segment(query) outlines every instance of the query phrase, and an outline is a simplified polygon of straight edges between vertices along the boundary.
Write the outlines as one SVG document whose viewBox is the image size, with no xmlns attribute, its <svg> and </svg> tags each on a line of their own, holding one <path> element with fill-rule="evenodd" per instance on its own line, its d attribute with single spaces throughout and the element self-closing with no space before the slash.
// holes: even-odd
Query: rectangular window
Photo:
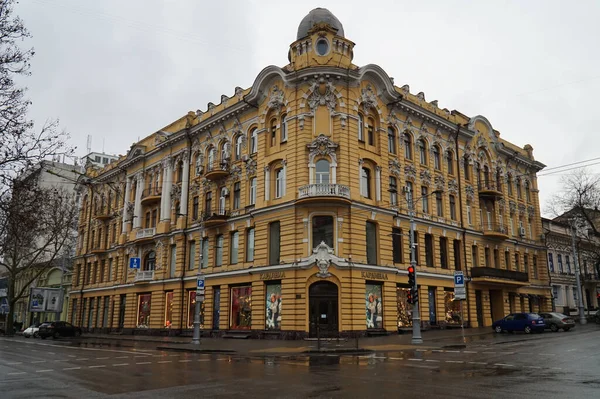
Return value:
<svg viewBox="0 0 600 399">
<path fill-rule="evenodd" d="M 139 294 L 138 297 L 138 305 L 137 324 L 137 328 L 149 328 L 150 324 L 151 304 L 151 294 Z"/>
<path fill-rule="evenodd" d="M 199 215 L 199 198 L 198 196 L 194 196 L 193 199 L 192 214 L 192 218 L 193 220 L 197 220 Z"/>
<path fill-rule="evenodd" d="M 99 282 L 102 283 L 103 283 L 105 278 L 105 274 L 106 260 L 104 259 L 102 259 L 100 265 L 100 271 Z"/>
<path fill-rule="evenodd" d="M 250 329 L 252 325 L 252 320 L 251 316 L 252 310 L 252 290 L 251 286 L 243 286 L 239 287 L 232 287 L 231 290 L 230 317 L 230 329 Z"/>
<path fill-rule="evenodd" d="M 465 180 L 468 181 L 470 181 L 471 180 L 470 167 L 468 158 L 466 156 L 463 158 L 464 172 Z"/>
<path fill-rule="evenodd" d="M 382 283 L 366 283 L 365 301 L 366 307 L 366 325 L 367 329 L 383 329 L 383 318 L 382 295 Z"/>
<path fill-rule="evenodd" d="M 151 227 L 154 228 L 156 227 L 158 216 L 158 210 L 156 209 L 155 208 L 152 212 Z"/>
<path fill-rule="evenodd" d="M 490 249 L 489 247 L 485 247 L 484 249 L 485 267 L 493 267 L 493 265 L 491 263 L 491 256 Z"/>
<path fill-rule="evenodd" d="M 204 211 L 207 217 L 208 216 L 212 214 L 212 191 L 211 193 L 210 191 L 205 194 L 205 198 Z"/>
<path fill-rule="evenodd" d="M 171 245 L 170 248 L 170 263 L 169 268 L 170 272 L 169 273 L 169 277 L 175 277 L 176 271 L 176 260 L 177 256 L 176 245 Z"/>
<path fill-rule="evenodd" d="M 430 234 L 425 234 L 425 250 L 426 262 L 426 266 L 431 267 L 435 266 L 434 265 L 434 251 L 433 236 Z"/>
<path fill-rule="evenodd" d="M 454 264 L 454 268 L 459 271 L 462 270 L 461 253 L 461 241 L 459 240 L 453 240 L 453 246 Z"/>
<path fill-rule="evenodd" d="M 505 251 L 504 253 L 505 257 L 505 266 L 506 270 L 511 270 L 510 263 L 510 253 L 509 251 Z"/>
<path fill-rule="evenodd" d="M 423 213 L 429 213 L 428 191 L 428 189 L 426 186 L 422 186 L 421 188 L 421 192 L 422 200 L 421 198 L 422 205 L 422 209 Z"/>
<path fill-rule="evenodd" d="M 520 264 L 519 253 L 516 252 L 514 255 L 515 269 L 517 271 L 521 270 L 520 269 Z"/>
<path fill-rule="evenodd" d="M 195 254 L 196 248 L 195 241 L 190 241 L 189 243 L 188 264 L 188 269 L 192 271 L 195 267 Z"/>
<path fill-rule="evenodd" d="M 457 221 L 456 210 L 456 200 L 454 195 L 449 195 L 450 216 L 451 220 Z"/>
<path fill-rule="evenodd" d="M 392 228 L 392 236 L 393 258 L 393 263 L 403 263 L 403 251 L 402 247 L 403 243 L 402 229 L 398 228 Z"/>
<path fill-rule="evenodd" d="M 565 255 L 565 261 L 567 273 L 571 274 L 571 270 L 570 259 L 569 255 Z"/>
<path fill-rule="evenodd" d="M 532 260 L 532 266 L 533 278 L 537 279 L 538 278 L 539 278 L 538 274 L 537 263 L 537 256 L 535 255 L 533 255 Z"/>
<path fill-rule="evenodd" d="M 454 163 L 453 154 L 450 150 L 446 152 L 447 166 L 447 170 L 448 174 L 453 175 L 454 173 Z"/>
<path fill-rule="evenodd" d="M 389 180 L 390 204 L 395 207 L 398 203 L 397 185 L 397 181 L 396 177 L 390 175 Z"/>
<path fill-rule="evenodd" d="M 280 263 L 280 221 L 276 221 L 269 224 L 269 265 L 275 265 Z"/>
<path fill-rule="evenodd" d="M 241 206 L 241 183 L 239 182 L 235 182 L 234 184 L 233 197 L 233 209 L 239 209 Z"/>
<path fill-rule="evenodd" d="M 529 273 L 529 258 L 528 254 L 524 254 L 523 259 L 523 266 L 524 270 L 522 270 L 526 273 Z"/>
<path fill-rule="evenodd" d="M 102 326 L 104 328 L 108 328 L 109 311 L 110 297 L 106 296 L 104 299 L 103 313 Z"/>
<path fill-rule="evenodd" d="M 375 223 L 367 220 L 366 225 L 366 243 L 367 263 L 372 265 L 377 264 L 377 227 Z"/>
<path fill-rule="evenodd" d="M 283 196 L 284 186 L 284 168 L 280 168 L 275 171 L 275 178 L 276 182 L 275 191 L 275 198 L 280 198 Z"/>
<path fill-rule="evenodd" d="M 388 128 L 388 151 L 393 154 L 396 154 L 396 142 L 395 130 L 391 128 Z"/>
<path fill-rule="evenodd" d="M 249 205 L 253 205 L 256 203 L 257 193 L 257 178 L 253 176 L 250 180 Z"/>
<path fill-rule="evenodd" d="M 562 254 L 558 254 L 557 257 L 558 265 L 558 269 L 559 273 L 563 273 L 564 272 L 563 269 Z"/>
<path fill-rule="evenodd" d="M 501 268 L 500 257 L 499 253 L 499 249 L 495 248 L 494 251 L 494 267 L 497 268 Z"/>
<path fill-rule="evenodd" d="M 281 330 L 282 308 L 282 298 L 281 281 L 271 281 L 266 284 L 266 317 L 265 328 L 268 330 Z"/>
<path fill-rule="evenodd" d="M 77 318 L 78 306 L 77 308 L 78 301 L 75 297 L 72 301 L 72 311 L 70 319 L 71 324 L 75 325 L 79 324 L 77 322 Z"/>
<path fill-rule="evenodd" d="M 164 327 L 167 328 L 171 328 L 173 319 L 173 311 L 174 295 L 173 291 L 170 291 L 165 293 L 165 308 Z"/>
<path fill-rule="evenodd" d="M 239 238 L 239 234 L 236 230 L 236 232 L 231 233 L 230 242 L 230 258 L 229 262 L 230 264 L 234 264 L 238 263 Z"/>
<path fill-rule="evenodd" d="M 94 304 L 95 298 L 90 298 L 89 302 L 88 321 L 87 319 L 88 329 L 94 328 L 93 327 L 93 322 Z"/>
<path fill-rule="evenodd" d="M 473 225 L 472 214 L 472 210 L 471 205 L 469 201 L 467 201 L 466 209 L 467 217 L 467 221 L 469 226 L 471 226 Z"/>
<path fill-rule="evenodd" d="M 251 228 L 247 230 L 246 235 L 246 244 L 245 242 L 246 250 L 246 262 L 253 262 L 254 260 L 254 238 L 255 232 L 254 228 Z"/>
<path fill-rule="evenodd" d="M 108 262 L 107 280 L 108 281 L 112 281 L 113 267 L 113 259 L 109 257 Z"/>
<path fill-rule="evenodd" d="M 436 204 L 437 216 L 439 217 L 443 217 L 444 214 L 443 209 L 443 204 L 442 193 L 438 192 L 434 195 L 436 195 Z"/>
<path fill-rule="evenodd" d="M 88 310 L 87 305 L 87 298 L 83 298 L 82 306 L 81 325 L 81 326 L 85 326 L 86 322 L 86 311 Z"/>
<path fill-rule="evenodd" d="M 145 226 L 146 228 L 150 228 L 151 213 L 150 212 L 146 212 L 145 217 Z M 99 235 L 100 237 L 100 234 Z"/>
<path fill-rule="evenodd" d="M 478 255 L 479 257 L 478 251 L 478 247 L 475 245 L 473 245 L 472 248 L 472 267 L 479 267 L 479 260 Z"/>
<path fill-rule="evenodd" d="M 365 142 L 364 141 L 364 117 L 360 114 L 359 113 L 358 120 L 358 140 Z"/>
<path fill-rule="evenodd" d="M 222 266 L 223 262 L 223 253 L 224 239 L 222 234 L 216 236 L 215 241 L 215 266 L 217 267 Z"/>
<path fill-rule="evenodd" d="M 196 311 L 196 291 L 191 289 L 188 293 L 188 303 L 187 326 L 188 329 L 192 329 L 194 326 L 194 322 Z M 200 312 L 199 317 L 200 325 L 200 329 L 204 329 L 204 303 L 202 300 L 200 303 Z"/>
<path fill-rule="evenodd" d="M 418 265 L 420 264 L 419 255 L 419 235 L 417 231 L 414 231 L 414 251 L 416 263 Z"/>
<path fill-rule="evenodd" d="M 283 116 L 281 122 L 281 142 L 286 142 L 288 137 L 288 124 L 287 120 L 285 116 Z"/>
<path fill-rule="evenodd" d="M 440 253 L 440 259 L 441 267 L 444 269 L 448 269 L 448 245 L 447 238 L 445 237 L 440 237 L 439 241 Z"/>
</svg>

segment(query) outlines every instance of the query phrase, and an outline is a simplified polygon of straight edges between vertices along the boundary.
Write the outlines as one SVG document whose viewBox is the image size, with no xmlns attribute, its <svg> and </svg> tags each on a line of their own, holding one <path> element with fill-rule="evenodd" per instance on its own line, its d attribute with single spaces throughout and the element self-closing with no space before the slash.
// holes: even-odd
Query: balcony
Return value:
<svg viewBox="0 0 600 399">
<path fill-rule="evenodd" d="M 325 199 L 328 201 L 340 201 L 350 203 L 350 190 L 348 186 L 336 184 L 318 183 L 316 184 L 311 184 L 300 187 L 298 193 L 299 202 L 307 202 L 315 200 L 321 200 Z"/>
<path fill-rule="evenodd" d="M 482 231 L 484 236 L 493 239 L 501 240 L 505 240 L 509 239 L 508 229 L 504 226 L 497 225 L 492 223 L 482 225 L 480 230 Z"/>
<path fill-rule="evenodd" d="M 154 278 L 154 270 L 139 270 L 135 275 L 134 279 L 134 283 L 152 281 Z"/>
<path fill-rule="evenodd" d="M 491 181 L 486 182 L 478 182 L 478 188 L 479 196 L 482 198 L 496 200 L 503 198 L 502 187 Z"/>
<path fill-rule="evenodd" d="M 226 221 L 229 217 L 229 211 L 223 208 L 219 208 L 216 212 L 204 212 L 200 215 L 200 219 L 203 223 L 205 227 L 211 227 L 222 223 Z"/>
<path fill-rule="evenodd" d="M 230 166 L 228 161 L 216 162 L 217 161 L 207 165 L 205 177 L 209 180 L 216 181 L 220 180 L 229 176 L 229 172 Z"/>
<path fill-rule="evenodd" d="M 106 249 L 104 245 L 95 245 L 90 251 L 91 254 L 98 254 L 106 251 Z"/>
<path fill-rule="evenodd" d="M 152 227 L 153 228 L 147 228 L 138 230 L 136 233 L 136 240 L 145 240 L 152 239 L 153 237 L 156 233 L 156 228 Z"/>
<path fill-rule="evenodd" d="M 473 283 L 488 283 L 495 284 L 518 285 L 520 286 L 527 285 L 529 280 L 528 273 L 509 270 L 498 269 L 489 267 L 473 267 L 471 270 L 471 275 Z"/>
<path fill-rule="evenodd" d="M 585 273 L 584 276 L 584 280 L 587 282 L 600 282 L 600 277 L 598 274 L 594 273 Z"/>
<path fill-rule="evenodd" d="M 110 210 L 106 209 L 99 209 L 95 215 L 94 213 L 94 219 L 101 221 L 105 221 L 110 219 L 113 217 L 113 213 Z"/>
<path fill-rule="evenodd" d="M 157 187 L 152 187 L 150 188 L 146 188 L 142 193 L 141 198 L 141 202 L 144 206 L 145 205 L 160 201 L 161 197 L 161 188 Z"/>
</svg>

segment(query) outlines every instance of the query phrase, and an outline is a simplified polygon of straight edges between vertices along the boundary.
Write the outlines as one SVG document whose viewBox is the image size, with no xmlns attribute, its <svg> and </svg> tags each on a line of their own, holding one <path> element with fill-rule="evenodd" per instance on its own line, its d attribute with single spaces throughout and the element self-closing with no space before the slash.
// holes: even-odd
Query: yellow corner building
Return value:
<svg viewBox="0 0 600 399">
<path fill-rule="evenodd" d="M 223 95 L 219 104 L 209 103 L 206 111 L 191 112 L 133 145 L 123 157 L 102 169 L 88 169 L 83 189 L 77 252 L 70 303 L 71 322 L 91 331 L 176 335 L 190 333 L 193 325 L 197 276 L 201 272 L 207 280 L 201 318 L 204 335 L 219 336 L 230 334 L 293 339 L 317 336 L 349 336 L 393 333 L 411 327 L 411 307 L 407 302 L 408 281 L 407 270 L 410 263 L 408 189 L 415 200 L 417 274 L 422 328 L 443 328 L 455 325 L 486 326 L 510 312 L 549 310 L 551 304 L 536 177 L 544 165 L 534 159 L 531 145 L 521 147 L 503 140 L 486 118 L 438 108 L 436 101 L 427 102 L 423 93 L 411 94 L 408 85 L 397 87 L 385 71 L 377 65 L 352 65 L 355 44 L 346 38 L 342 24 L 330 11 L 317 7 L 300 22 L 296 41 L 289 46 L 289 65 L 265 67 L 249 89 L 236 88 L 232 96 Z M 466 301 L 454 300 L 454 271 L 463 271 L 468 282 Z"/>
</svg>

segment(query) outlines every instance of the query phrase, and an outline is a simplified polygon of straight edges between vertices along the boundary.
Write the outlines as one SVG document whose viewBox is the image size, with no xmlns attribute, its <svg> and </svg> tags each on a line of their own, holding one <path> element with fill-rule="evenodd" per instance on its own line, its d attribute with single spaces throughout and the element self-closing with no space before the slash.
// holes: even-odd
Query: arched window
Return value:
<svg viewBox="0 0 600 399">
<path fill-rule="evenodd" d="M 466 154 L 463 158 L 465 180 L 470 181 L 471 179 L 471 174 L 469 158 Z"/>
<path fill-rule="evenodd" d="M 315 171 L 316 169 L 316 183 L 319 184 L 329 184 L 330 180 L 330 165 L 328 161 L 324 159 L 320 159 L 322 160 L 317 161 Z"/>
<path fill-rule="evenodd" d="M 392 127 L 388 127 L 388 151 L 393 154 L 396 154 L 396 135 L 395 131 Z"/>
<path fill-rule="evenodd" d="M 205 200 L 204 207 L 206 216 L 208 216 L 212 214 L 212 191 L 211 193 L 210 191 L 205 194 Z"/>
<path fill-rule="evenodd" d="M 434 168 L 437 170 L 441 170 L 441 156 L 439 147 L 436 145 L 434 145 L 433 148 L 433 152 Z"/>
<path fill-rule="evenodd" d="M 280 198 L 282 197 L 284 193 L 284 189 L 285 179 L 284 169 L 282 167 L 275 170 L 275 198 Z"/>
<path fill-rule="evenodd" d="M 404 149 L 404 154 L 406 159 L 411 160 L 412 160 L 412 142 L 410 134 L 405 132 L 403 135 Z"/>
<path fill-rule="evenodd" d="M 288 114 L 283 114 L 281 117 L 281 141 L 283 142 L 287 141 L 288 130 L 287 119 L 286 121 L 287 115 Z"/>
<path fill-rule="evenodd" d="M 156 256 L 155 251 L 150 251 L 146 256 L 144 262 L 144 270 L 151 271 L 155 269 L 156 260 Z"/>
<path fill-rule="evenodd" d="M 476 162 L 475 165 L 475 174 L 476 180 L 478 187 L 481 187 L 481 168 L 479 162 Z"/>
<path fill-rule="evenodd" d="M 253 128 L 250 133 L 250 153 L 252 154 L 256 153 L 258 149 L 258 145 L 257 128 Z"/>
<path fill-rule="evenodd" d="M 226 211 L 226 197 L 228 193 L 227 188 L 223 187 L 220 191 L 219 204 L 218 214 L 221 215 L 225 215 Z"/>
<path fill-rule="evenodd" d="M 177 166 L 177 182 L 182 182 L 183 178 L 183 162 L 179 162 Z"/>
<path fill-rule="evenodd" d="M 376 145 L 375 144 L 375 123 L 373 118 L 368 118 L 367 123 L 368 123 L 367 128 L 367 143 L 372 146 Z"/>
<path fill-rule="evenodd" d="M 496 190 L 498 191 L 502 191 L 502 178 L 501 169 L 499 168 L 497 168 L 496 173 Z"/>
<path fill-rule="evenodd" d="M 489 169 L 487 165 L 484 165 L 483 170 L 483 174 L 485 186 L 487 188 L 491 187 L 490 186 L 490 173 Z"/>
<path fill-rule="evenodd" d="M 371 198 L 371 172 L 368 168 L 364 167 L 361 170 L 361 196 L 365 197 L 366 198 Z"/>
<path fill-rule="evenodd" d="M 270 144 L 271 146 L 275 146 L 276 145 L 277 125 L 277 121 L 276 119 L 272 119 L 270 125 Z"/>
<path fill-rule="evenodd" d="M 363 115 L 359 113 L 358 116 L 358 138 L 359 140 L 364 142 L 364 119 Z"/>
<path fill-rule="evenodd" d="M 521 199 L 522 197 L 522 191 L 521 182 L 520 178 L 517 178 L 516 181 L 517 195 L 518 199 Z"/>
<path fill-rule="evenodd" d="M 418 146 L 420 164 L 422 165 L 426 165 L 427 163 L 427 147 L 425 142 L 423 139 L 419 139 L 417 143 L 417 148 Z"/>
<path fill-rule="evenodd" d="M 220 159 L 221 162 L 225 161 L 230 158 L 230 153 L 229 149 L 230 147 L 228 142 L 224 142 L 221 146 Z"/>
<path fill-rule="evenodd" d="M 509 173 L 507 176 L 507 186 L 508 194 L 511 196 L 513 196 L 513 184 L 512 177 Z"/>
<path fill-rule="evenodd" d="M 216 156 L 216 151 L 214 147 L 211 147 L 208 153 L 207 168 L 209 171 L 213 169 L 214 167 L 215 160 Z"/>
<path fill-rule="evenodd" d="M 240 135 L 236 137 L 235 144 L 235 158 L 236 160 L 240 160 L 242 155 L 243 139 L 242 135 Z"/>
<path fill-rule="evenodd" d="M 392 176 L 389 176 L 389 183 L 390 201 L 390 205 L 395 206 L 398 204 L 398 196 L 397 192 L 398 190 L 396 177 Z"/>
<path fill-rule="evenodd" d="M 449 150 L 446 153 L 446 161 L 448 174 L 453 175 L 454 173 L 454 161 L 453 152 Z"/>
<path fill-rule="evenodd" d="M 528 181 L 525 181 L 525 189 L 526 201 L 528 202 L 532 201 L 531 200 L 530 186 Z"/>
</svg>

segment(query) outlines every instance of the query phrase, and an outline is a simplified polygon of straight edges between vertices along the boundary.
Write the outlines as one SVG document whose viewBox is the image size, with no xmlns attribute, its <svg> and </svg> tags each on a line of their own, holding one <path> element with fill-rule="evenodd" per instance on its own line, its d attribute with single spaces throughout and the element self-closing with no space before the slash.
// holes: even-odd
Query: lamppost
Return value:
<svg viewBox="0 0 600 399">
<path fill-rule="evenodd" d="M 573 258 L 575 269 L 576 280 L 578 296 L 578 304 L 580 323 L 581 325 L 587 324 L 587 320 L 585 316 L 582 290 L 581 285 L 579 265 L 576 245 L 576 241 L 575 234 L 576 236 L 575 223 L 574 219 L 571 224 L 572 242 Z"/>
<path fill-rule="evenodd" d="M 416 245 L 414 237 L 416 228 L 413 194 L 410 186 L 405 186 L 404 190 L 406 194 L 410 226 L 410 251 L 411 255 L 410 266 L 414 272 L 414 275 L 411 290 L 414 295 L 412 295 L 413 299 L 412 325 L 413 329 L 411 344 L 422 344 L 423 340 L 421 334 L 421 321 L 419 308 L 418 287 L 416 272 L 417 261 L 416 256 Z M 435 190 L 430 193 L 422 196 L 418 199 L 422 199 L 431 195 L 440 193 L 442 190 Z"/>
</svg>

